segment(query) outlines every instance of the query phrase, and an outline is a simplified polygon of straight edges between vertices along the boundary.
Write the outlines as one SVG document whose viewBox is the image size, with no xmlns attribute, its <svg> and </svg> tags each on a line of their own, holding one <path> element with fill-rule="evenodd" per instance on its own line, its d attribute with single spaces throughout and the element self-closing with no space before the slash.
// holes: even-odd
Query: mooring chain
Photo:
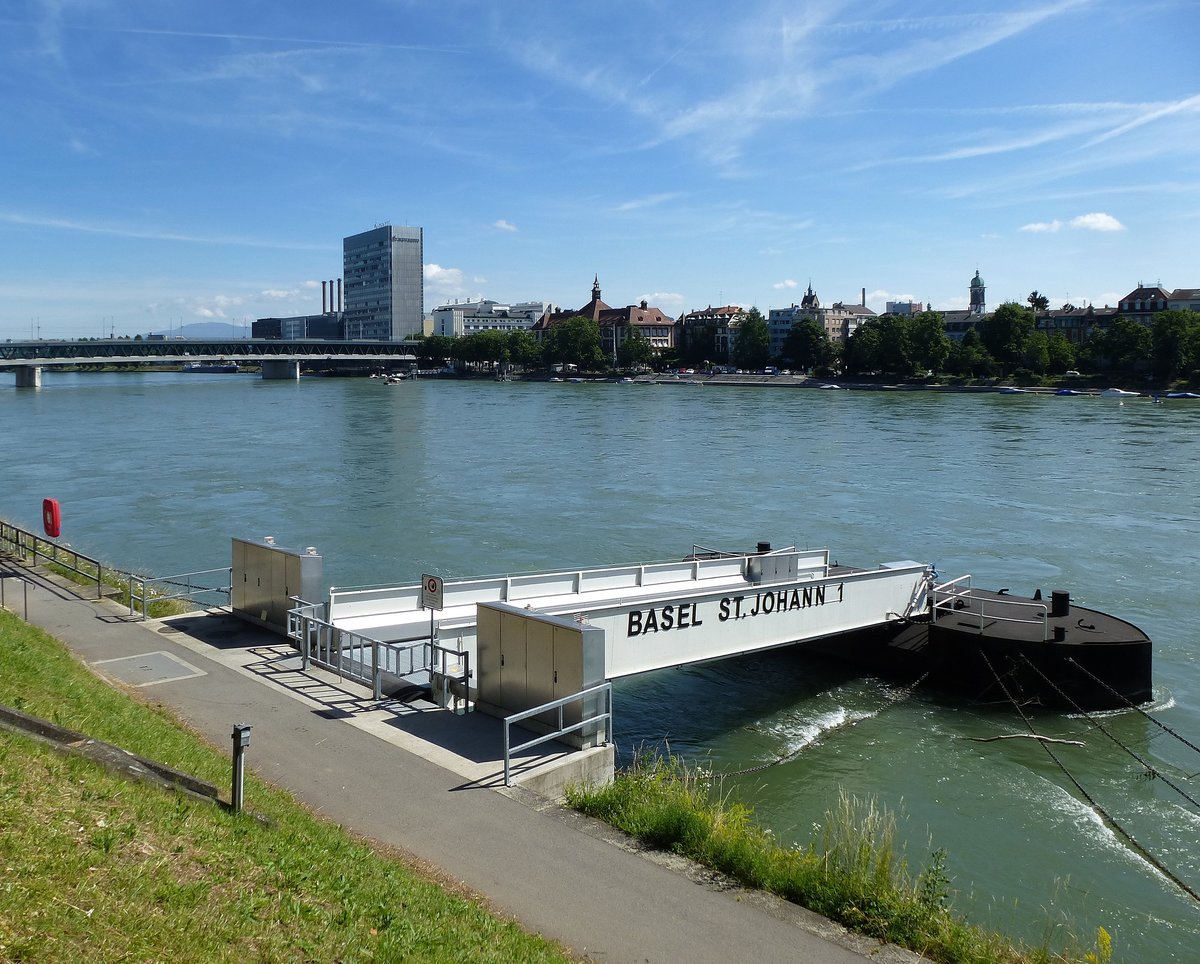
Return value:
<svg viewBox="0 0 1200 964">
<path fill-rule="evenodd" d="M 1095 800 L 1067 768 L 1046 742 L 1039 740 L 1039 744 L 1107 826 L 1125 839 L 1134 851 L 1194 900 L 1200 903 L 1200 895 L 1159 860 L 1142 845 Z M 980 655 L 1031 732 L 1036 734 L 1031 722 L 999 676 L 985 653 L 980 650 Z"/>
<path fill-rule="evenodd" d="M 1138 762 L 1151 777 L 1161 780 L 1200 811 L 1200 803 L 1168 778 L 1158 769 L 1142 758 L 1138 753 L 1115 736 L 1101 723 L 1084 710 L 1034 664 L 1027 657 L 1021 656 L 1026 664 L 1032 669 L 1065 700 L 1092 725 Z"/>
<path fill-rule="evenodd" d="M 1087 675 L 1090 679 L 1106 688 L 1111 693 L 1124 701 L 1129 708 L 1133 709 L 1160 728 L 1196 752 L 1200 753 L 1200 747 L 1194 744 L 1165 724 L 1161 722 L 1149 713 L 1130 701 L 1125 695 L 1116 690 L 1105 681 L 1094 674 L 1070 656 L 1066 660 Z"/>
<path fill-rule="evenodd" d="M 782 755 L 775 759 L 752 767 L 734 771 L 725 771 L 714 775 L 724 777 L 736 777 L 762 771 L 791 761 L 813 745 L 819 742 L 821 737 L 840 729 L 858 723 L 859 719 L 848 719 L 842 723 L 823 732 L 820 736 L 789 753 Z M 923 674 L 906 688 L 900 690 L 885 700 L 874 715 L 910 697 L 915 690 L 928 676 L 928 672 Z"/>
</svg>

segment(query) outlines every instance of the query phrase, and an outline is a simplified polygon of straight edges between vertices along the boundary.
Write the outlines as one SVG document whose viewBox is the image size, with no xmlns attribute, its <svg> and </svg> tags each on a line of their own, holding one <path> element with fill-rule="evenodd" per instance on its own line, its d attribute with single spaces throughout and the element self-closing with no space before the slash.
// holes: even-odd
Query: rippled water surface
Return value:
<svg viewBox="0 0 1200 964">
<path fill-rule="evenodd" d="M 328 583 L 342 586 L 413 581 L 423 570 L 453 576 L 677 558 L 693 547 L 745 548 L 760 540 L 828 549 L 841 561 L 863 565 L 908 558 L 935 563 L 944 576 L 970 572 L 980 586 L 1070 590 L 1075 601 L 1115 612 L 1145 629 L 1155 641 L 1156 718 L 1200 745 L 1197 614 L 1200 609 L 1200 403 L 1081 398 L 664 386 L 425 382 L 388 386 L 373 380 L 327 379 L 267 383 L 246 375 L 46 374 L 41 391 L 0 385 L 0 516 L 36 530 L 43 496 L 62 502 L 64 540 L 116 564 L 159 574 L 228 565 L 230 537 L 274 536 L 281 545 L 319 547 Z M 1122 962 L 1200 960 L 1200 909 L 1101 820 L 1065 772 L 1033 740 L 976 741 L 1024 730 L 1013 714 L 901 691 L 838 666 L 778 651 L 704 666 L 659 672 L 618 683 L 616 732 L 623 761 L 644 746 L 664 746 L 726 774 L 781 762 L 728 780 L 782 840 L 804 844 L 843 788 L 896 810 L 910 861 L 921 865 L 933 847 L 945 847 L 960 912 L 1033 942 L 1108 928 Z M 1083 718 L 1037 717 L 1038 732 L 1087 743 L 1054 750 L 1085 791 L 1193 889 L 1200 889 L 1200 811 L 1166 783 L 1200 800 L 1200 757 L 1136 712 L 1104 714 L 1105 734 Z M 1128 749 L 1168 779 L 1149 779 Z"/>
</svg>

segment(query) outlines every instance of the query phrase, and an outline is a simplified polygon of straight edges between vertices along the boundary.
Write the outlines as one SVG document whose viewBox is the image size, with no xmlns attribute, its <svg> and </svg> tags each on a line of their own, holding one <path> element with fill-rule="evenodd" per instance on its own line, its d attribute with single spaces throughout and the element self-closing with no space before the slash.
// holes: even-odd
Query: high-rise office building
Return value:
<svg viewBox="0 0 1200 964">
<path fill-rule="evenodd" d="M 413 337 L 423 332 L 423 233 L 420 227 L 383 225 L 343 239 L 343 266 L 346 336 L 348 340 L 401 340 Z"/>
</svg>

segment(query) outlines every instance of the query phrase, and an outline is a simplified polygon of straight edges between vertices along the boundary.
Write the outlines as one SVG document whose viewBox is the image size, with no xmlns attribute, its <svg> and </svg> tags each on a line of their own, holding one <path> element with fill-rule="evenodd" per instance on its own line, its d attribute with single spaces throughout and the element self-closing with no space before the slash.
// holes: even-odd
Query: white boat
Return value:
<svg viewBox="0 0 1200 964">
<path fill-rule="evenodd" d="M 997 392 L 1003 394 L 1024 394 L 1028 392 L 1026 390 L 1011 386 L 1004 386 L 997 389 Z"/>
<path fill-rule="evenodd" d="M 1117 388 L 1109 388 L 1100 393 L 1102 397 L 1139 397 L 1141 393 L 1124 390 Z"/>
<path fill-rule="evenodd" d="M 825 384 L 818 386 L 822 390 L 840 390 L 840 386 L 836 384 L 830 383 L 829 384 Z"/>
</svg>

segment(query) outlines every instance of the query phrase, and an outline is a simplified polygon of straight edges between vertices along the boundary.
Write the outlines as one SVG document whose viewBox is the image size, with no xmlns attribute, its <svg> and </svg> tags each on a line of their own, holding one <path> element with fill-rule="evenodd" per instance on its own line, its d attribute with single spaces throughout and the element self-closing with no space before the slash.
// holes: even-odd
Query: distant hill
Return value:
<svg viewBox="0 0 1200 964">
<path fill-rule="evenodd" d="M 189 324 L 163 331 L 153 331 L 148 334 L 172 338 L 178 338 L 206 340 L 238 339 L 248 337 L 250 333 L 248 327 L 224 322 L 204 322 Z"/>
</svg>

